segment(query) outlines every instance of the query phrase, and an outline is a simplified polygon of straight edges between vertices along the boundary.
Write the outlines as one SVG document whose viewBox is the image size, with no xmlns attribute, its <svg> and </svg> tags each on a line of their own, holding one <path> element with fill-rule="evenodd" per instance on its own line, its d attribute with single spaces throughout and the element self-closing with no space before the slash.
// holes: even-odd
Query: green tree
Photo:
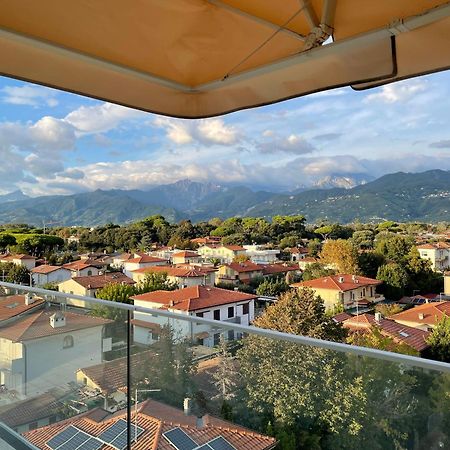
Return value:
<svg viewBox="0 0 450 450">
<path fill-rule="evenodd" d="M 308 281 L 314 279 L 320 278 L 325 276 L 334 275 L 336 274 L 336 270 L 327 268 L 321 263 L 317 262 L 315 263 L 307 264 L 302 274 L 302 281 Z"/>
<path fill-rule="evenodd" d="M 4 250 L 11 246 L 15 245 L 17 244 L 16 239 L 13 235 L 9 234 L 0 234 L 0 250 Z"/>
<path fill-rule="evenodd" d="M 30 282 L 30 272 L 25 266 L 13 264 L 10 268 L 6 277 L 6 281 L 10 283 L 19 284 L 29 284 Z"/>
<path fill-rule="evenodd" d="M 446 362 L 450 362 L 450 317 L 444 316 L 439 320 L 436 326 L 428 337 L 427 342 L 430 346 L 430 351 L 432 358 L 437 360 Z"/>
<path fill-rule="evenodd" d="M 374 242 L 374 232 L 371 230 L 361 230 L 359 231 L 355 231 L 352 236 L 351 240 L 355 245 L 357 247 L 360 249 L 364 249 L 364 250 L 373 248 Z"/>
<path fill-rule="evenodd" d="M 133 292 L 136 294 L 141 294 L 158 290 L 165 290 L 169 291 L 177 289 L 178 287 L 177 283 L 169 281 L 168 276 L 166 272 L 148 272 L 145 276 L 143 281 L 133 287 Z"/>
<path fill-rule="evenodd" d="M 256 294 L 262 296 L 277 296 L 289 290 L 290 288 L 286 281 L 282 279 L 265 279 L 256 289 Z"/>
<path fill-rule="evenodd" d="M 380 292 L 384 294 L 387 299 L 392 300 L 398 300 L 404 295 L 405 289 L 408 284 L 408 275 L 404 268 L 399 264 L 392 262 L 387 264 L 386 264 L 379 267 L 376 278 L 384 282 L 380 287 Z"/>
<path fill-rule="evenodd" d="M 414 243 L 412 239 L 408 237 L 403 236 L 394 234 L 390 234 L 380 238 L 377 236 L 375 247 L 375 251 L 380 254 L 384 256 L 388 260 L 400 264 L 404 264 L 408 254 L 410 251 Z"/>
</svg>

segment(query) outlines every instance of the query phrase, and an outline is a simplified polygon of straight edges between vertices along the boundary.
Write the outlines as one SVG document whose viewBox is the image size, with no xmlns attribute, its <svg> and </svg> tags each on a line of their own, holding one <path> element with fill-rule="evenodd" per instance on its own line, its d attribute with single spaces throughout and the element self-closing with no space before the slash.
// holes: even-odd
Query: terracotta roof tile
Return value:
<svg viewBox="0 0 450 450">
<path fill-rule="evenodd" d="M 148 273 L 166 273 L 168 276 L 184 278 L 191 277 L 203 277 L 209 273 L 216 271 L 213 269 L 199 267 L 187 266 L 152 266 L 138 269 L 132 271 L 132 273 L 139 273 L 143 274 Z"/>
<path fill-rule="evenodd" d="M 263 267 L 251 261 L 244 261 L 244 262 L 237 263 L 239 262 L 234 262 L 227 264 L 225 264 L 225 266 L 236 272 L 240 273 L 258 271 L 262 271 Z"/>
<path fill-rule="evenodd" d="M 193 251 L 183 251 L 175 253 L 172 255 L 172 259 L 174 257 L 185 257 L 183 258 L 190 257 L 197 257 L 201 256 L 197 253 Z"/>
<path fill-rule="evenodd" d="M 66 326 L 54 328 L 50 325 L 50 316 L 56 312 L 60 311 L 59 308 L 53 307 L 48 309 L 42 310 L 25 315 L 21 319 L 0 327 L 0 337 L 16 342 L 38 339 L 43 337 L 71 332 L 103 325 L 112 321 L 105 319 L 67 311 L 64 313 L 66 317 Z"/>
<path fill-rule="evenodd" d="M 160 258 L 148 255 L 144 255 L 126 260 L 125 263 L 130 263 L 139 264 L 157 262 L 167 262 L 167 260 Z"/>
<path fill-rule="evenodd" d="M 46 274 L 59 270 L 71 270 L 61 266 L 48 265 L 44 264 L 36 267 L 31 270 L 32 273 L 45 274 Z"/>
<path fill-rule="evenodd" d="M 393 315 L 390 319 L 397 321 L 417 323 L 421 323 L 429 325 L 435 325 L 444 316 L 450 317 L 450 301 L 444 301 L 442 302 L 435 302 L 423 304 Z"/>
<path fill-rule="evenodd" d="M 124 274 L 120 272 L 113 272 L 109 273 L 106 273 L 102 275 L 88 276 L 77 277 L 73 277 L 72 280 L 76 282 L 85 288 L 90 289 L 101 289 L 109 284 L 126 284 L 131 285 L 136 283 L 133 280 Z"/>
<path fill-rule="evenodd" d="M 11 295 L 13 296 L 0 297 L 0 321 L 8 320 L 14 317 L 30 311 L 34 309 L 39 308 L 44 304 L 44 300 L 40 298 L 35 297 L 34 302 L 30 305 L 25 305 L 25 295 Z"/>
<path fill-rule="evenodd" d="M 315 289 L 327 289 L 340 291 L 342 292 L 351 290 L 366 286 L 376 286 L 382 284 L 382 281 L 366 277 L 356 276 L 349 274 L 339 274 L 337 275 L 328 276 L 292 284 L 293 287 L 309 287 Z"/>
<path fill-rule="evenodd" d="M 426 340 L 430 333 L 419 329 L 396 323 L 395 321 L 382 318 L 378 322 L 373 314 L 362 314 L 360 315 L 349 318 L 342 323 L 344 327 L 354 331 L 368 330 L 375 326 L 379 328 L 382 334 L 392 338 L 397 342 L 405 343 L 419 352 L 429 347 Z"/>
<path fill-rule="evenodd" d="M 204 416 L 204 426 L 199 429 L 196 425 L 196 418 L 192 416 L 187 416 L 180 410 L 153 400 L 148 400 L 141 404 L 137 415 L 137 424 L 145 430 L 136 443 L 132 443 L 132 450 L 175 450 L 169 442 L 162 434 L 176 427 L 180 427 L 196 442 L 201 445 L 219 436 L 223 436 L 227 440 L 238 450 L 268 450 L 274 448 L 276 442 L 274 438 L 262 435 L 251 430 L 211 416 Z M 107 428 L 120 419 L 126 419 L 126 413 L 122 412 L 104 417 L 95 413 L 99 410 L 95 410 L 88 413 L 73 417 L 64 421 L 24 433 L 25 438 L 42 450 L 49 450 L 45 443 L 68 426 L 73 425 L 93 436 L 98 436 Z M 110 445 L 104 445 L 101 450 L 115 450 Z M 135 415 L 133 411 L 132 418 L 133 424 Z"/>
<path fill-rule="evenodd" d="M 187 311 L 192 311 L 226 304 L 254 300 L 257 296 L 229 290 L 214 287 L 194 286 L 172 291 L 156 291 L 134 296 L 131 299 L 158 303 L 168 308 Z"/>
<path fill-rule="evenodd" d="M 68 269 L 72 271 L 77 271 L 92 267 L 96 267 L 95 266 L 91 264 L 87 264 L 83 261 L 79 260 L 64 264 L 62 267 Z"/>
</svg>

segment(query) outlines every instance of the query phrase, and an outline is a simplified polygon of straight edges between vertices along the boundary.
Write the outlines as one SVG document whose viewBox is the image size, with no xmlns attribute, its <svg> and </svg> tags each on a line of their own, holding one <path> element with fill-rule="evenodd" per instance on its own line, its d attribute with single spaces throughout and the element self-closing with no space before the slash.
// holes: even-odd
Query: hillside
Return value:
<svg viewBox="0 0 450 450">
<path fill-rule="evenodd" d="M 185 180 L 169 185 L 158 186 L 148 191 L 130 191 L 116 190 L 91 192 L 66 196 L 47 196 L 0 203 L 0 223 L 25 223 L 41 225 L 43 221 L 67 225 L 93 226 L 112 222 L 121 224 L 131 222 L 153 214 L 161 214 L 171 221 L 189 218 L 194 221 L 206 220 L 213 217 L 250 216 L 271 217 L 278 214 L 303 214 L 311 222 L 321 219 L 343 222 L 350 222 L 356 219 L 363 221 L 393 220 L 398 221 L 424 221 L 429 222 L 450 221 L 450 173 L 441 169 L 418 173 L 398 173 L 386 175 L 374 181 L 348 189 L 340 188 L 307 190 L 297 193 L 286 193 L 278 194 L 265 191 L 254 192 L 247 187 L 222 187 L 208 183 L 198 183 Z"/>
</svg>

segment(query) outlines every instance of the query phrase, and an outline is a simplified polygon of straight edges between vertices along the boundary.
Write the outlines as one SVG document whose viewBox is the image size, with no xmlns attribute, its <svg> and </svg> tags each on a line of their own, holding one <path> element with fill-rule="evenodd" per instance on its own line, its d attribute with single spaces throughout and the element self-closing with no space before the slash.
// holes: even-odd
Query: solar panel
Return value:
<svg viewBox="0 0 450 450">
<path fill-rule="evenodd" d="M 127 422 L 121 418 L 120 420 L 116 422 L 105 430 L 105 431 L 98 436 L 98 439 L 112 446 L 118 450 L 124 450 L 127 446 Z M 135 439 L 136 427 L 133 423 L 132 425 L 131 430 L 132 441 Z M 137 429 L 137 437 L 142 434 L 145 430 L 138 426 Z"/>
<path fill-rule="evenodd" d="M 221 436 L 220 436 L 215 439 L 207 443 L 214 450 L 235 450 L 237 449 L 226 440 L 226 439 Z"/>
<path fill-rule="evenodd" d="M 208 444 L 205 444 L 195 449 L 196 450 L 212 450 L 212 446 L 211 448 Z"/>
<path fill-rule="evenodd" d="M 47 446 L 54 450 L 99 450 L 104 443 L 86 433 L 71 425 L 70 425 L 47 442 Z"/>
<path fill-rule="evenodd" d="M 197 448 L 198 444 L 189 437 L 181 428 L 175 428 L 163 434 L 163 436 L 178 450 L 193 450 Z"/>
<path fill-rule="evenodd" d="M 77 450 L 99 450 L 104 444 L 104 443 L 95 438 L 91 437 L 91 438 L 79 447 L 78 446 Z"/>
<path fill-rule="evenodd" d="M 115 439 L 124 431 L 126 431 L 127 427 L 127 423 L 125 420 L 121 419 L 106 429 L 103 433 L 102 433 L 97 437 L 102 441 L 108 443 L 110 443 Z"/>
<path fill-rule="evenodd" d="M 78 429 L 71 425 L 70 426 L 66 428 L 62 431 L 56 435 L 45 444 L 53 450 L 55 450 L 60 446 L 66 442 L 78 433 L 79 431 Z"/>
</svg>

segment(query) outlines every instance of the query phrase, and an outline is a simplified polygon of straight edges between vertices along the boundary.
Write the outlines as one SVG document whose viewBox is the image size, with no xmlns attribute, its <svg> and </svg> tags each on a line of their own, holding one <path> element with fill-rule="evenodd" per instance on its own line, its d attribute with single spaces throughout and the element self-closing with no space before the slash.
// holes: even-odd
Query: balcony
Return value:
<svg viewBox="0 0 450 450">
<path fill-rule="evenodd" d="M 38 449 L 95 448 L 102 450 L 129 448 L 230 449 L 288 449 L 289 436 L 300 436 L 305 449 L 312 442 L 320 442 L 320 449 L 369 448 L 448 448 L 450 412 L 446 398 L 450 381 L 450 365 L 419 358 L 244 326 L 229 320 L 219 322 L 195 317 L 22 286 L 0 283 L 3 295 L 31 293 L 44 300 L 41 307 L 0 325 L 1 345 L 8 340 L 23 347 L 24 366 L 7 374 L 1 372 L 0 418 L 1 426 L 22 443 Z M 155 319 L 155 339 L 136 341 L 133 320 L 135 313 L 144 313 Z M 192 328 L 200 325 L 214 344 L 213 348 L 191 341 Z"/>
</svg>

